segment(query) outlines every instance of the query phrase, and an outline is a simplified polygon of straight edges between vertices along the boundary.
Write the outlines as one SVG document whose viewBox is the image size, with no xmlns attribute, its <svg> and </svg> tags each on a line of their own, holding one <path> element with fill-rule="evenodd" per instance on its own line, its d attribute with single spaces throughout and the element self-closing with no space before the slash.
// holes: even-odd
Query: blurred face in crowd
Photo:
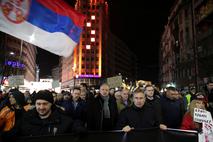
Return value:
<svg viewBox="0 0 213 142">
<path fill-rule="evenodd" d="M 57 94 L 53 93 L 52 92 L 54 103 L 55 103 L 57 99 Z"/>
<path fill-rule="evenodd" d="M 93 93 L 95 93 L 95 88 L 93 87 L 91 87 L 90 91 Z"/>
<path fill-rule="evenodd" d="M 113 88 L 111 88 L 109 92 L 111 94 L 109 95 L 114 95 L 115 89 Z"/>
<path fill-rule="evenodd" d="M 57 93 L 57 101 L 59 101 L 63 100 L 63 94 L 59 93 L 58 95 Z"/>
<path fill-rule="evenodd" d="M 70 99 L 70 95 L 68 94 L 64 94 L 63 99 L 64 100 L 69 100 Z"/>
<path fill-rule="evenodd" d="M 117 101 L 121 100 L 121 91 L 117 91 L 117 93 L 116 91 L 114 95 Z"/>
<path fill-rule="evenodd" d="M 87 90 L 86 86 L 82 85 L 81 83 L 80 85 L 80 90 L 82 91 L 86 91 Z"/>
<path fill-rule="evenodd" d="M 49 102 L 45 100 L 39 99 L 37 101 L 36 99 L 35 106 L 37 111 L 41 119 L 42 118 L 47 118 L 51 113 L 51 108 L 52 104 Z"/>
<path fill-rule="evenodd" d="M 213 88 L 213 83 L 208 83 L 207 88 L 209 89 L 207 90 L 212 90 Z"/>
<path fill-rule="evenodd" d="M 175 91 L 176 95 L 175 96 L 174 95 L 175 99 L 180 99 L 182 97 L 180 93 L 177 91 Z"/>
<path fill-rule="evenodd" d="M 100 94 L 103 96 L 108 96 L 109 94 L 109 86 L 106 84 L 104 84 L 100 86 Z"/>
<path fill-rule="evenodd" d="M 144 106 L 145 100 L 145 94 L 144 96 L 143 92 L 138 92 L 134 94 L 133 99 L 134 105 L 139 108 L 142 108 Z"/>
<path fill-rule="evenodd" d="M 149 99 L 150 98 L 153 97 L 154 93 L 154 88 L 151 86 L 149 86 L 145 88 L 145 93 Z"/>
<path fill-rule="evenodd" d="M 72 95 L 72 97 L 73 101 L 77 101 L 80 97 L 81 91 L 77 89 L 74 89 Z"/>
<path fill-rule="evenodd" d="M 30 92 L 29 91 L 25 91 L 24 95 L 26 100 L 28 98 L 30 97 Z"/>
<path fill-rule="evenodd" d="M 178 96 L 176 95 L 178 95 L 177 92 L 178 91 L 172 90 L 167 90 L 166 94 L 167 98 L 171 99 L 172 100 L 176 100 Z"/>
<path fill-rule="evenodd" d="M 9 95 L 9 100 L 11 105 L 15 105 L 16 103 L 16 101 L 14 97 L 12 96 L 14 95 Z"/>
<path fill-rule="evenodd" d="M 196 104 L 195 102 L 196 108 L 203 109 L 205 108 L 205 105 L 203 101 L 201 100 L 196 100 Z"/>
<path fill-rule="evenodd" d="M 191 88 L 190 91 L 193 95 L 194 94 L 196 93 L 196 89 L 195 88 Z"/>
<path fill-rule="evenodd" d="M 123 101 L 127 101 L 129 96 L 129 90 L 127 89 L 123 89 L 121 93 L 121 96 Z"/>
<path fill-rule="evenodd" d="M 86 100 L 86 92 L 85 91 L 81 91 L 80 96 L 80 97 L 82 100 Z"/>
</svg>

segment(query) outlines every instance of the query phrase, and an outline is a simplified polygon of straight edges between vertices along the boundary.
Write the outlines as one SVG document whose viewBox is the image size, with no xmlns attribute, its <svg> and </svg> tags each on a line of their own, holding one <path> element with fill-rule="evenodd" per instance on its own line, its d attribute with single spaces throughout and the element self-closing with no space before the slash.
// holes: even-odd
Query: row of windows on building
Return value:
<svg viewBox="0 0 213 142">
<path fill-rule="evenodd" d="M 97 69 L 100 67 L 97 65 L 92 65 L 86 64 L 86 67 L 83 63 L 82 65 L 82 69 Z M 96 68 L 94 68 L 94 67 L 95 67 Z"/>
<path fill-rule="evenodd" d="M 100 5 L 99 4 L 95 5 L 83 4 L 82 7 L 84 9 L 90 9 L 95 10 L 100 8 Z M 85 12 L 84 14 L 86 14 Z"/>
<path fill-rule="evenodd" d="M 90 74 L 99 75 L 97 71 L 95 74 L 92 72 L 82 72 L 81 75 L 89 75 Z"/>
<path fill-rule="evenodd" d="M 93 58 L 95 57 L 85 57 L 87 58 L 83 57 L 82 56 L 82 61 L 97 61 L 98 63 L 99 59 L 98 57 Z"/>
</svg>

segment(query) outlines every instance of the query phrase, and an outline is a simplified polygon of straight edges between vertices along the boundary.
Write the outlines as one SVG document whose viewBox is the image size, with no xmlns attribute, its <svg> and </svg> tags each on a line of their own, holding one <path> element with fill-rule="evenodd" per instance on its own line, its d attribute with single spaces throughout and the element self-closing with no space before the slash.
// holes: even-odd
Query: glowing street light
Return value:
<svg viewBox="0 0 213 142">
<path fill-rule="evenodd" d="M 9 54 L 11 55 L 15 55 L 15 53 L 11 51 Z"/>
</svg>

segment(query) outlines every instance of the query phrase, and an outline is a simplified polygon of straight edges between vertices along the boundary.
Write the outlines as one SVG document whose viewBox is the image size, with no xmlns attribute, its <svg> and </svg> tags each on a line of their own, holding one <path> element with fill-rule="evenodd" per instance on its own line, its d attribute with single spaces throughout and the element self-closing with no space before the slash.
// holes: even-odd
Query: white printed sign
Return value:
<svg viewBox="0 0 213 142">
<path fill-rule="evenodd" d="M 210 112 L 208 111 L 196 108 L 194 110 L 194 121 L 200 123 L 204 123 L 202 122 L 208 123 L 212 123 L 212 118 Z"/>
<path fill-rule="evenodd" d="M 200 123 L 202 123 L 202 131 L 203 132 L 199 133 L 198 138 L 199 136 L 199 142 L 213 142 L 213 123 L 211 113 L 205 110 L 195 108 L 194 111 L 194 121 Z"/>
</svg>

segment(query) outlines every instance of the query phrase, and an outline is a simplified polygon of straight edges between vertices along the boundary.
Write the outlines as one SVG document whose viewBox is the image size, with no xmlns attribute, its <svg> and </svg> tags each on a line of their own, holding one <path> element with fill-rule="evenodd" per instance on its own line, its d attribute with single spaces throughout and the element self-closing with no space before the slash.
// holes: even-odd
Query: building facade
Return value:
<svg viewBox="0 0 213 142">
<path fill-rule="evenodd" d="M 31 81 L 35 81 L 36 75 L 36 58 L 37 50 L 35 46 L 26 42 L 25 42 L 7 34 L 1 33 L 1 56 L 5 58 L 3 58 L 1 59 L 2 67 L 2 76 L 7 77 L 13 75 L 24 75 L 24 79 L 29 82 Z"/>
<path fill-rule="evenodd" d="M 131 51 L 125 43 L 116 36 L 110 32 L 109 31 L 106 48 L 103 48 L 103 62 L 102 60 L 103 64 L 102 73 L 105 78 L 114 76 L 119 74 L 120 73 L 124 78 L 128 78 L 129 80 L 133 80 L 137 78 L 139 73 L 138 70 L 139 63 L 138 59 L 135 54 Z"/>
<path fill-rule="evenodd" d="M 213 75 L 213 64 L 211 63 L 213 59 L 212 52 L 213 48 L 213 34 L 212 30 L 213 26 L 213 0 L 206 0 L 208 1 L 200 0 L 176 0 L 170 14 L 168 18 L 168 22 L 163 33 L 161 38 L 160 61 L 160 82 L 164 88 L 166 84 L 174 83 L 180 88 L 191 86 L 201 87 L 207 81 L 212 79 Z"/>
<path fill-rule="evenodd" d="M 60 59 L 60 65 L 61 69 L 60 72 L 61 76 L 62 88 L 67 88 L 72 87 L 81 83 L 87 83 L 89 86 L 98 85 L 102 80 L 112 76 L 118 75 L 120 73 L 131 78 L 134 78 L 136 70 L 132 67 L 136 58 L 133 54 L 123 42 L 110 32 L 109 26 L 109 22 L 108 3 L 104 0 L 77 0 L 75 7 L 77 10 L 87 16 L 85 23 L 79 43 L 70 57 Z"/>
</svg>

